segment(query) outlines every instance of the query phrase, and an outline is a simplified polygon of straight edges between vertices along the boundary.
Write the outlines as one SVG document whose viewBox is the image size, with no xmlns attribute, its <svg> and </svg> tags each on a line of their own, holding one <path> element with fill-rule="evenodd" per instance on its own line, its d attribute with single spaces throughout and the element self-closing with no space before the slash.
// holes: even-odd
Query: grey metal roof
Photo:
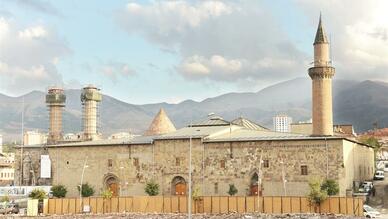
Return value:
<svg viewBox="0 0 388 219">
<path fill-rule="evenodd" d="M 255 130 L 269 130 L 269 129 L 264 127 L 264 126 L 259 125 L 245 118 L 241 117 L 240 117 L 230 122 L 233 124 L 238 125 L 244 127 L 248 129 Z"/>
<path fill-rule="evenodd" d="M 157 136 L 153 139 L 176 139 L 195 138 L 200 138 L 208 136 L 217 133 L 227 130 L 229 130 L 229 125 L 227 126 L 203 126 L 185 127 L 177 130 L 177 131 L 170 133 L 158 136 Z"/>
<path fill-rule="evenodd" d="M 69 143 L 62 143 L 54 145 L 48 145 L 48 147 L 70 147 L 91 146 L 101 146 L 122 145 L 143 144 L 152 144 L 154 136 L 136 136 L 132 138 L 108 139 L 106 139 L 90 141 L 86 141 Z"/>
<path fill-rule="evenodd" d="M 192 127 L 209 126 L 229 126 L 230 124 L 231 123 L 227 121 L 220 117 L 216 116 L 214 116 L 204 121 L 198 122 L 191 125 L 188 125 Z"/>
</svg>

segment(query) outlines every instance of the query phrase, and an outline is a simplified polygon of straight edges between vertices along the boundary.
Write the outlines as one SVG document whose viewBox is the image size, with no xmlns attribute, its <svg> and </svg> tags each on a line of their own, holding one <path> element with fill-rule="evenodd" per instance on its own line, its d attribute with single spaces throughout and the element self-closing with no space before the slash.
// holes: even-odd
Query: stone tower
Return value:
<svg viewBox="0 0 388 219">
<path fill-rule="evenodd" d="M 65 106 L 66 98 L 65 94 L 63 89 L 58 87 L 53 87 L 48 89 L 48 93 L 46 95 L 46 103 L 49 109 L 49 133 L 47 141 L 48 141 L 48 144 L 54 144 L 59 141 L 62 140 L 62 117 L 63 107 Z"/>
<path fill-rule="evenodd" d="M 332 78 L 335 73 L 335 68 L 331 66 L 331 61 L 329 57 L 329 43 L 328 41 L 322 25 L 321 17 L 320 15 L 318 27 L 313 45 L 314 45 L 314 66 L 308 69 L 308 73 L 312 80 L 312 111 L 313 135 L 318 136 L 329 136 L 333 135 L 333 124 L 332 101 Z"/>
<path fill-rule="evenodd" d="M 96 140 L 99 136 L 97 128 L 98 112 L 98 103 L 102 101 L 102 96 L 98 88 L 92 85 L 87 85 L 89 86 L 84 87 L 82 92 L 81 95 L 81 100 L 83 107 L 83 139 L 86 140 Z"/>
</svg>

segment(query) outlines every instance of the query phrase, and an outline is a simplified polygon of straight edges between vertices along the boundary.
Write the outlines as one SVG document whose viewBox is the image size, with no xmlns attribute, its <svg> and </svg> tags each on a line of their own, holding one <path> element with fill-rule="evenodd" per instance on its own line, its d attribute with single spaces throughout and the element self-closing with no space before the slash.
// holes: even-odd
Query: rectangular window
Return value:
<svg viewBox="0 0 388 219">
<path fill-rule="evenodd" d="M 301 175 L 308 175 L 308 172 L 307 165 L 302 165 L 301 168 Z"/>
<path fill-rule="evenodd" d="M 175 164 L 176 166 L 180 166 L 180 158 L 178 157 L 176 157 Z"/>
<path fill-rule="evenodd" d="M 112 159 L 108 159 L 108 167 L 112 167 L 113 165 L 113 160 Z"/>
<path fill-rule="evenodd" d="M 220 166 L 221 168 L 225 168 L 225 160 L 221 160 L 220 162 Z"/>
<path fill-rule="evenodd" d="M 264 160 L 263 162 L 263 166 L 264 168 L 268 168 L 269 166 L 269 160 Z"/>
<path fill-rule="evenodd" d="M 214 183 L 214 193 L 217 194 L 218 194 L 218 183 Z"/>
</svg>

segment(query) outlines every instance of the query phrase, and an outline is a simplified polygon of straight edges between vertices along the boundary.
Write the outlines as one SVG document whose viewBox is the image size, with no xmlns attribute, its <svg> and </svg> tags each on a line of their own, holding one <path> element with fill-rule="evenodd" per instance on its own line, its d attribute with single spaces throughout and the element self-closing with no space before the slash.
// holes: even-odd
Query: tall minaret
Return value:
<svg viewBox="0 0 388 219">
<path fill-rule="evenodd" d="M 322 26 L 321 16 L 320 15 L 318 27 L 313 45 L 314 45 L 314 67 L 308 68 L 308 73 L 312 80 L 312 110 L 313 114 L 312 118 L 313 128 L 313 135 L 318 136 L 329 136 L 333 135 L 333 124 L 332 101 L 332 78 L 335 73 L 335 68 L 331 66 L 331 61 L 329 58 L 329 43 L 325 34 L 324 30 Z"/>
</svg>

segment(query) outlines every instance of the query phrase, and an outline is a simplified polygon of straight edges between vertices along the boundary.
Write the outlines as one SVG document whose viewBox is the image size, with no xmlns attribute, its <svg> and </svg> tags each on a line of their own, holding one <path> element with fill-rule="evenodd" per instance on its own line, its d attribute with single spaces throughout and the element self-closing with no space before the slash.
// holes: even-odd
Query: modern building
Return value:
<svg viewBox="0 0 388 219">
<path fill-rule="evenodd" d="M 279 132 L 289 132 L 291 131 L 291 127 L 290 126 L 292 122 L 292 118 L 284 114 L 279 114 L 274 117 L 273 118 L 273 123 L 274 131 Z"/>
<path fill-rule="evenodd" d="M 0 153 L 4 152 L 3 151 L 3 139 L 1 133 L 0 135 Z"/>
<path fill-rule="evenodd" d="M 13 153 L 0 153 L 0 184 L 1 186 L 12 185 L 14 180 L 14 176 L 15 170 L 14 171 L 15 154 Z"/>
<path fill-rule="evenodd" d="M 46 133 L 38 132 L 40 131 L 26 131 L 23 136 L 23 144 L 26 145 L 39 145 L 46 144 L 47 142 L 48 137 Z"/>
</svg>

